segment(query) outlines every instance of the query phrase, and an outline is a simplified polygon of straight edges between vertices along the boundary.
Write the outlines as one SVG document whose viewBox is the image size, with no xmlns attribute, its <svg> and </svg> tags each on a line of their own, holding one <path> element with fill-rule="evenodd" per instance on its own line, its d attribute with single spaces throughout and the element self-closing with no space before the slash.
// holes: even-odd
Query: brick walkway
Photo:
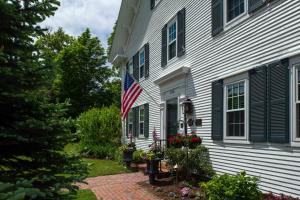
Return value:
<svg viewBox="0 0 300 200">
<path fill-rule="evenodd" d="M 146 176 L 140 172 L 136 173 L 121 174 L 117 175 L 105 176 L 85 179 L 87 183 L 88 181 L 88 185 L 79 185 L 81 189 L 91 189 L 96 195 L 99 200 L 156 200 L 160 200 L 148 192 L 140 185 L 148 180 L 148 176 Z"/>
</svg>

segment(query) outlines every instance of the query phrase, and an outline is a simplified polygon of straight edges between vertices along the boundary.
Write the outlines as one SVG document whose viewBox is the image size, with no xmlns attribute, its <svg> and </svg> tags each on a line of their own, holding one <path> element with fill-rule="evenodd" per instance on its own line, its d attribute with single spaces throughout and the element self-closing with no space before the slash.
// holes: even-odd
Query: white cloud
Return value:
<svg viewBox="0 0 300 200">
<path fill-rule="evenodd" d="M 43 26 L 50 27 L 55 31 L 58 27 L 62 27 L 66 33 L 73 35 L 78 35 L 82 33 L 86 28 L 90 28 L 92 34 L 98 36 L 105 47 L 107 46 L 106 42 L 108 37 L 112 30 L 113 25 L 117 19 L 119 8 L 120 8 L 121 0 L 61 0 L 61 5 L 57 11 L 56 11 L 55 15 L 45 20 L 42 24 Z"/>
</svg>

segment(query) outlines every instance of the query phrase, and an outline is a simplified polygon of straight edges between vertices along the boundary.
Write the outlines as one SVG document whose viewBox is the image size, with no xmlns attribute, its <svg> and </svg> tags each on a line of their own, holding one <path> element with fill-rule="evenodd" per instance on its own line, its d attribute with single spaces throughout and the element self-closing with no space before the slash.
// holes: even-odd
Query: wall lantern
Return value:
<svg viewBox="0 0 300 200">
<path fill-rule="evenodd" d="M 193 105 L 191 100 L 189 99 L 185 99 L 187 100 L 184 100 L 182 104 L 183 104 L 184 112 L 186 114 L 192 114 L 193 112 Z"/>
</svg>

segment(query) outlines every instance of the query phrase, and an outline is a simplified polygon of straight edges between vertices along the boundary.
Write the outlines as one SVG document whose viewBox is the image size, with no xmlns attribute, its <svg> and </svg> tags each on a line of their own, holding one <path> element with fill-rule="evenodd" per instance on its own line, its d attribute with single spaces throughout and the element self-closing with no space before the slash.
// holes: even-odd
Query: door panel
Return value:
<svg viewBox="0 0 300 200">
<path fill-rule="evenodd" d="M 169 100 L 165 103 L 167 103 L 167 110 L 166 108 L 167 114 L 167 135 L 168 137 L 174 135 L 176 135 L 178 132 L 178 102 L 177 98 L 176 98 Z"/>
</svg>

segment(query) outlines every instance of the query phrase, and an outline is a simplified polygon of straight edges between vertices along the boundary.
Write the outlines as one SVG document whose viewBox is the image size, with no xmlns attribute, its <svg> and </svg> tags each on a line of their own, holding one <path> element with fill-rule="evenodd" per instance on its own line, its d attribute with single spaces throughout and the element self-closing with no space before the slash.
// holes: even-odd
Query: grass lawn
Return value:
<svg viewBox="0 0 300 200">
<path fill-rule="evenodd" d="M 71 196 L 71 199 L 74 200 L 97 200 L 97 199 L 94 193 L 90 190 L 80 190 L 78 191 L 76 196 Z M 68 200 L 70 200 L 69 197 Z"/>
<path fill-rule="evenodd" d="M 110 160 L 106 160 L 92 159 L 84 158 L 82 159 L 88 166 L 89 172 L 88 177 L 94 177 L 101 176 L 118 174 L 122 173 L 126 173 L 131 172 L 127 168 L 115 161 Z M 65 148 L 65 152 L 69 153 L 70 154 L 79 154 L 79 145 L 77 144 L 68 144 Z"/>
<path fill-rule="evenodd" d="M 127 169 L 124 166 L 119 164 L 118 162 L 109 160 L 88 159 L 85 158 L 82 160 L 89 165 L 88 166 L 89 172 L 88 177 L 94 177 L 101 176 L 118 174 L 123 173 L 127 173 L 131 171 Z"/>
</svg>

